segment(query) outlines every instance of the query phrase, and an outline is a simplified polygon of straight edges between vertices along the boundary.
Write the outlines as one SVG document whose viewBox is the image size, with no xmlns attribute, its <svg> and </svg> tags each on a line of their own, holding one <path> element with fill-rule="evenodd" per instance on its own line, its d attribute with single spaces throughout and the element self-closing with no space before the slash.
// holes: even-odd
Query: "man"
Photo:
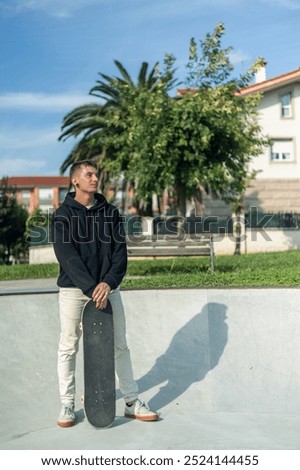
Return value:
<svg viewBox="0 0 300 470">
<path fill-rule="evenodd" d="M 139 400 L 137 385 L 133 378 L 130 354 L 126 341 L 125 318 L 121 296 L 118 288 L 126 272 L 127 264 L 127 254 L 124 231 L 118 210 L 105 199 L 103 195 L 97 193 L 98 178 L 97 173 L 97 166 L 93 161 L 86 160 L 73 164 L 70 171 L 70 179 L 76 191 L 68 193 L 61 207 L 56 210 L 53 216 L 53 243 L 56 256 L 60 265 L 60 272 L 57 283 L 59 287 L 59 307 L 61 330 L 58 353 L 58 372 L 60 396 L 62 405 L 57 424 L 62 427 L 68 427 L 75 424 L 74 404 L 75 396 L 75 364 L 81 332 L 80 326 L 83 307 L 91 297 L 98 309 L 106 308 L 108 296 L 112 305 L 114 325 L 116 373 L 118 377 L 120 390 L 125 400 L 125 416 L 146 421 L 154 421 L 158 419 L 158 414 L 151 411 L 147 405 Z"/>
</svg>

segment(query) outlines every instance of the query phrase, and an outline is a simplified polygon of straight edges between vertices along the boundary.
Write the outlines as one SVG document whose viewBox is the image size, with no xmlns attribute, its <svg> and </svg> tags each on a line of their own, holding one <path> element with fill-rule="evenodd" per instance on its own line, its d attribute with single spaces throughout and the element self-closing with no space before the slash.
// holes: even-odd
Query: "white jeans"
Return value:
<svg viewBox="0 0 300 470">
<path fill-rule="evenodd" d="M 67 403 L 74 400 L 76 391 L 75 380 L 76 355 L 79 348 L 79 340 L 82 334 L 81 325 L 82 310 L 89 298 L 83 294 L 81 290 L 77 288 L 60 288 L 59 297 L 59 312 L 60 316 L 61 330 L 58 353 L 58 372 L 60 397 L 62 403 Z M 120 293 L 118 288 L 110 293 L 109 297 L 113 310 L 115 353 L 115 359 L 116 373 L 119 383 L 120 390 L 126 402 L 135 400 L 138 395 L 138 388 L 133 376 L 130 354 L 127 344 L 126 337 L 126 327 L 124 309 Z"/>
</svg>

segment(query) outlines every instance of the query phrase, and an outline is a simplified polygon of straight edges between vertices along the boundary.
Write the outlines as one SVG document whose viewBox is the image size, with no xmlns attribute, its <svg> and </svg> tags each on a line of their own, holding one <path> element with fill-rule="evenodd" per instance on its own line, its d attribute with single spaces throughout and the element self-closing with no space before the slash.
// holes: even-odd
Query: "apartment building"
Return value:
<svg viewBox="0 0 300 470">
<path fill-rule="evenodd" d="M 244 89 L 241 93 L 245 95 L 259 92 L 263 95 L 258 107 L 259 121 L 263 134 L 271 139 L 271 145 L 267 147 L 262 155 L 254 158 L 251 163 L 251 169 L 257 172 L 256 178 L 251 183 L 246 193 L 246 206 L 254 206 L 265 212 L 283 212 L 287 213 L 300 212 L 300 69 L 295 70 L 270 79 L 266 79 L 266 70 L 264 66 L 256 76 L 256 83 Z"/>
<path fill-rule="evenodd" d="M 65 197 L 69 187 L 69 177 L 63 176 L 17 176 L 8 178 L 8 184 L 15 189 L 18 203 L 20 204 L 28 210 L 29 214 L 33 213 L 35 209 L 39 208 L 43 211 L 47 211 L 60 206 Z"/>
<path fill-rule="evenodd" d="M 256 73 L 254 84 L 242 89 L 241 94 L 246 95 L 257 93 L 261 93 L 261 100 L 257 110 L 262 134 L 268 137 L 271 141 L 271 145 L 265 148 L 263 154 L 252 159 L 249 170 L 256 172 L 256 177 L 250 184 L 245 194 L 245 212 L 254 206 L 259 212 L 280 213 L 300 213 L 300 69 L 295 70 L 269 79 L 267 79 L 266 64 Z M 223 215 L 230 214 L 231 207 L 208 195 L 204 195 L 205 215 Z M 179 96 L 187 92 L 182 89 L 177 91 Z"/>
</svg>

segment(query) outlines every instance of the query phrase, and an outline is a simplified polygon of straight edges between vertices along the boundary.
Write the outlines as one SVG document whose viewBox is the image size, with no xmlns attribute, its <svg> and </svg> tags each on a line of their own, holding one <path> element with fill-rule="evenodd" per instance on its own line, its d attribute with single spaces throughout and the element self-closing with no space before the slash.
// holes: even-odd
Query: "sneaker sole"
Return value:
<svg viewBox="0 0 300 470">
<path fill-rule="evenodd" d="M 57 424 L 58 426 L 66 428 L 64 427 L 71 427 L 75 425 L 75 421 L 58 421 Z"/>
<path fill-rule="evenodd" d="M 125 412 L 124 416 L 128 418 L 142 420 L 140 421 L 145 421 L 149 422 L 153 421 L 157 421 L 159 417 L 158 415 L 146 416 L 140 416 L 136 415 L 128 414 Z"/>
</svg>

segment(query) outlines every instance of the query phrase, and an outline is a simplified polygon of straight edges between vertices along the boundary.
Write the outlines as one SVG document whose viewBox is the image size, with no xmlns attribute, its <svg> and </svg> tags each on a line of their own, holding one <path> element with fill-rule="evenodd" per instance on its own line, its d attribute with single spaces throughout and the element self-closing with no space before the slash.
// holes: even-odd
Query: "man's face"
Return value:
<svg viewBox="0 0 300 470">
<path fill-rule="evenodd" d="M 95 193 L 97 190 L 98 181 L 97 172 L 95 168 L 91 166 L 81 166 L 75 174 L 72 180 L 74 187 L 75 185 L 76 191 L 80 190 L 84 192 L 93 193 Z"/>
</svg>

